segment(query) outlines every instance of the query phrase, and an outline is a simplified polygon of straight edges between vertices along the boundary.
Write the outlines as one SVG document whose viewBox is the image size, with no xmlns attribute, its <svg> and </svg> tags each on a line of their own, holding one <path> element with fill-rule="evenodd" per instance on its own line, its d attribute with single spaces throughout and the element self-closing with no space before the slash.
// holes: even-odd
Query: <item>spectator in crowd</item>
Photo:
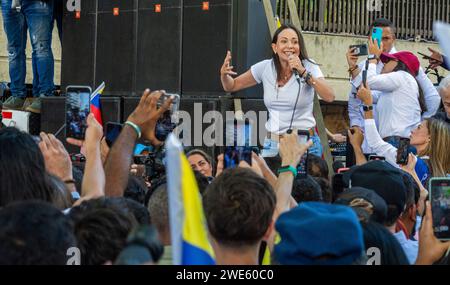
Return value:
<svg viewBox="0 0 450 285">
<path fill-rule="evenodd" d="M 209 179 L 212 180 L 213 176 L 213 165 L 211 157 L 203 151 L 199 149 L 196 149 L 189 151 L 186 155 L 190 164 L 191 164 L 192 169 L 198 171 Z"/>
<path fill-rule="evenodd" d="M 383 198 L 379 196 L 376 192 L 370 189 L 365 188 L 356 186 L 346 190 L 340 194 L 334 203 L 336 204 L 340 204 L 349 206 L 353 208 L 362 222 L 367 222 L 372 221 L 383 224 L 386 220 L 387 216 L 387 207 L 386 203 Z"/>
<path fill-rule="evenodd" d="M 364 132 L 364 113 L 361 100 L 356 96 L 358 88 L 361 83 L 361 72 L 364 68 L 365 60 L 357 64 L 358 56 L 356 56 L 353 49 L 349 49 L 347 53 L 347 60 L 349 67 L 349 72 L 352 78 L 360 78 L 353 81 L 351 92 L 349 94 L 348 106 L 350 122 L 350 126 L 361 128 Z M 435 114 L 439 106 L 439 96 L 431 81 L 424 72 L 420 67 L 416 79 L 420 87 L 423 91 L 427 111 L 422 114 L 422 118 L 429 118 Z M 397 52 L 396 48 L 394 47 L 396 39 L 395 32 L 395 27 L 390 20 L 383 18 L 377 18 L 371 26 L 369 30 L 371 34 L 373 27 L 377 27 L 382 28 L 382 49 L 376 53 L 382 52 L 392 54 Z M 384 64 L 378 58 L 376 66 L 376 74 L 381 74 Z M 373 152 L 367 144 L 365 140 L 362 148 L 364 153 L 371 153 Z M 376 105 L 378 101 L 379 93 L 374 91 L 374 110 L 377 109 Z M 378 117 L 375 111 L 374 113 L 374 117 L 376 121 L 378 121 Z M 381 55 L 377 53 L 378 57 Z"/>
<path fill-rule="evenodd" d="M 369 66 L 367 74 L 367 83 L 370 88 L 379 91 L 377 107 L 379 133 L 383 139 L 397 147 L 399 138 L 408 138 L 412 129 L 416 127 L 421 121 L 421 112 L 426 109 L 425 103 L 421 101 L 421 91 L 414 77 L 417 75 L 420 65 L 419 61 L 416 56 L 409 52 L 402 51 L 394 54 L 382 53 L 379 58 L 384 64 L 381 74 L 377 75 L 376 70 L 377 59 L 373 59 L 369 60 Z M 373 43 L 369 45 L 369 50 L 373 50 L 374 54 L 378 48 L 377 45 Z"/>
<path fill-rule="evenodd" d="M 439 86 L 439 91 L 442 101 L 442 103 L 444 110 L 443 112 L 438 112 L 434 117 L 434 118 L 443 120 L 448 123 L 450 123 L 450 75 L 446 76 L 441 82 Z"/>
<path fill-rule="evenodd" d="M 366 223 L 362 223 L 363 233 L 364 239 L 364 243 L 366 251 L 375 250 L 373 254 L 380 254 L 381 259 L 379 264 L 367 264 L 370 265 L 408 265 L 410 264 L 404 252 L 397 239 L 382 225 L 378 223 L 374 222 L 370 222 Z"/>
<path fill-rule="evenodd" d="M 308 175 L 304 177 L 298 177 L 294 180 L 294 184 L 292 192 L 292 196 L 295 200 L 298 203 L 312 201 L 323 201 L 322 190 L 319 184 L 314 180 L 312 176 Z"/>
<path fill-rule="evenodd" d="M 308 154 L 307 163 L 308 170 L 308 174 L 314 177 L 321 177 L 327 179 L 329 178 L 329 173 L 328 166 L 325 160 L 313 154 Z"/>
<path fill-rule="evenodd" d="M 329 180 L 322 177 L 313 177 L 313 178 L 319 185 L 321 189 L 322 195 L 323 200 L 321 201 L 328 203 L 332 203 L 332 194 L 333 196 L 331 185 Z"/>
<path fill-rule="evenodd" d="M 68 250 L 73 247 L 77 246 L 76 240 L 73 231 L 73 226 L 69 219 L 59 210 L 50 204 L 39 201 L 24 201 L 10 204 L 0 209 L 0 265 L 64 265 L 68 264 L 70 257 Z"/>
<path fill-rule="evenodd" d="M 66 196 L 58 190 L 46 170 L 44 158 L 37 144 L 30 135 L 15 128 L 10 127 L 0 129 L 0 207 L 5 206 L 14 201 L 31 200 L 40 200 L 52 203 L 64 198 L 59 196 Z"/>
<path fill-rule="evenodd" d="M 272 59 L 262 61 L 252 66 L 249 70 L 235 78 L 236 73 L 231 65 L 231 53 L 227 52 L 221 71 L 221 79 L 223 87 L 226 92 L 236 92 L 262 83 L 264 88 L 264 101 L 269 112 L 269 119 L 265 126 L 268 132 L 262 153 L 262 157 L 273 157 L 278 154 L 280 137 L 284 135 L 291 129 L 308 130 L 315 146 L 310 149 L 310 153 L 322 156 L 322 147 L 320 143 L 320 139 L 315 130 L 316 122 L 313 115 L 313 100 L 315 91 L 324 101 L 331 102 L 336 98 L 334 92 L 325 80 L 321 70 L 315 62 L 309 59 L 304 40 L 300 31 L 292 25 L 283 24 L 279 27 L 272 38 Z"/>
<path fill-rule="evenodd" d="M 397 239 L 401 245 L 410 263 L 413 265 L 417 257 L 418 247 L 417 241 L 407 239 L 402 231 L 396 233 L 396 226 L 400 216 L 404 213 L 405 209 L 408 190 L 403 179 L 402 171 L 384 161 L 372 161 L 365 164 L 351 168 L 348 172 L 344 173 L 344 179 L 346 183 L 352 187 L 357 186 L 364 187 L 375 191 L 378 195 L 384 199 L 387 205 L 387 215 L 383 224 Z"/>
<path fill-rule="evenodd" d="M 122 198 L 99 198 L 85 201 L 79 206 L 72 208 L 69 215 L 74 224 L 74 229 L 81 255 L 81 265 L 100 265 L 113 262 L 126 244 L 126 239 L 131 230 L 137 225 L 136 219 Z"/>
<path fill-rule="evenodd" d="M 412 176 L 408 172 L 403 171 L 402 176 L 407 192 L 405 209 L 397 222 L 396 230 L 397 232 L 402 231 L 405 239 L 412 240 L 418 240 L 414 237 L 415 235 L 416 226 L 420 226 L 421 222 L 421 218 L 424 213 L 424 207 L 419 206 L 420 198 L 420 188 Z"/>
<path fill-rule="evenodd" d="M 363 236 L 361 226 L 355 213 L 349 207 L 338 205 L 327 204 L 316 202 L 306 202 L 300 204 L 295 208 L 281 215 L 276 222 L 276 229 L 280 236 L 281 242 L 275 245 L 274 258 L 277 263 L 284 265 L 342 265 L 365 264 Z"/>
<path fill-rule="evenodd" d="M 164 253 L 159 263 L 161 265 L 173 265 L 172 257 L 171 234 L 170 230 L 169 213 L 169 205 L 167 188 L 167 184 L 163 184 L 156 188 L 150 199 L 148 205 L 148 209 L 150 213 L 151 219 L 152 224 L 156 227 L 160 239 L 164 247 Z"/>
<path fill-rule="evenodd" d="M 417 149 L 418 156 L 410 156 L 415 163 L 417 161 L 414 168 L 416 174 L 422 185 L 426 185 L 427 180 L 431 177 L 442 177 L 450 173 L 450 153 L 447 148 L 450 144 L 450 125 L 443 121 L 430 118 L 424 120 L 418 127 L 411 132 L 410 139 L 410 144 Z M 397 152 L 396 148 L 382 140 L 376 128 L 373 118 L 373 112 L 369 110 L 365 112 L 365 128 L 366 132 L 365 136 L 369 144 L 376 154 L 385 157 L 388 162 L 397 167 L 399 167 L 396 162 Z M 372 106 L 373 102 L 371 91 L 367 88 L 361 87 L 358 92 L 358 96 L 366 106 Z M 429 158 L 427 160 L 421 159 L 426 157 Z"/>
<path fill-rule="evenodd" d="M 22 110 L 27 94 L 25 82 L 26 72 L 26 57 L 25 53 L 27 38 L 27 28 L 29 30 L 32 48 L 33 92 L 34 101 L 30 106 L 26 107 L 25 111 L 40 113 L 42 97 L 53 96 L 54 86 L 53 78 L 54 76 L 54 60 L 51 45 L 52 42 L 53 0 L 26 0 L 19 2 L 11 0 L 2 0 L 1 6 L 5 31 L 8 43 L 9 69 L 12 96 L 7 99 L 3 104 L 3 109 L 13 109 Z"/>
<path fill-rule="evenodd" d="M 216 256 L 216 260 L 217 264 L 227 265 L 235 265 L 239 264 L 248 265 L 257 265 L 260 246 L 262 241 L 268 239 L 273 229 L 273 217 L 276 201 L 274 190 L 267 181 L 249 169 L 239 168 L 226 170 L 210 184 L 203 197 L 204 210 L 212 245 Z"/>
</svg>

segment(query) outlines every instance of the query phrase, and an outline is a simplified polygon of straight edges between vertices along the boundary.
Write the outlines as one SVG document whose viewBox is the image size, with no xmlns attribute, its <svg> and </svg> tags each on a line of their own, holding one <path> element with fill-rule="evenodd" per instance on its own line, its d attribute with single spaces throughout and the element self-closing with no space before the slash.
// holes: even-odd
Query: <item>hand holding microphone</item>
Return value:
<svg viewBox="0 0 450 285">
<path fill-rule="evenodd" d="M 297 80 L 298 81 L 302 80 L 301 79 L 300 73 L 301 74 L 303 75 L 306 70 L 302 64 L 302 63 L 299 57 L 295 55 L 290 55 L 288 59 L 289 61 L 289 65 L 293 71 L 294 74 Z"/>
</svg>

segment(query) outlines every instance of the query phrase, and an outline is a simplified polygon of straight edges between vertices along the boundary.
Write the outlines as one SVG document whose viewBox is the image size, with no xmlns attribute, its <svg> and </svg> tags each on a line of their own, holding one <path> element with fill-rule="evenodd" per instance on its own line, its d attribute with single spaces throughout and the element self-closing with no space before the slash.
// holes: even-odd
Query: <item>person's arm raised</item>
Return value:
<svg viewBox="0 0 450 285">
<path fill-rule="evenodd" d="M 232 52 L 228 51 L 223 64 L 220 71 L 221 80 L 224 91 L 232 93 L 256 85 L 257 83 L 252 74 L 250 70 L 235 78 L 231 77 L 237 75 L 237 73 L 233 71 L 234 66 L 231 66 L 231 53 Z"/>
<path fill-rule="evenodd" d="M 137 107 L 129 117 L 120 134 L 110 151 L 106 160 L 105 166 L 106 180 L 106 196 L 122 196 L 127 185 L 128 181 L 130 166 L 132 162 L 133 154 L 135 143 L 138 138 L 138 130 L 142 133 L 143 138 L 149 140 L 154 144 L 160 142 L 155 139 L 155 129 L 157 121 L 164 112 L 168 110 L 174 98 L 167 100 L 158 110 L 157 105 L 158 100 L 164 92 L 158 91 L 151 93 L 148 89 L 145 90 Z"/>
<path fill-rule="evenodd" d="M 362 149 L 362 145 L 364 138 L 364 136 L 360 128 L 356 127 L 354 127 L 348 130 L 349 143 L 352 145 L 354 151 L 356 162 L 357 165 L 361 165 L 366 163 L 367 161 Z"/>
</svg>

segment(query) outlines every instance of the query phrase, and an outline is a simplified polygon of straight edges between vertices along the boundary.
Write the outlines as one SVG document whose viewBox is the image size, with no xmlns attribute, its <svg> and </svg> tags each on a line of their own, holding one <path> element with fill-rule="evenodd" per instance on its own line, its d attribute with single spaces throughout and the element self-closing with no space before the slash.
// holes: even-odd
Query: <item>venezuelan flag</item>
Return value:
<svg viewBox="0 0 450 285">
<path fill-rule="evenodd" d="M 215 265 L 214 254 L 207 237 L 207 228 L 202 206 L 201 197 L 196 181 L 195 177 L 188 161 L 183 152 L 181 144 L 174 134 L 170 134 L 166 142 L 166 167 L 168 188 L 170 224 L 173 258 L 173 264 L 180 265 Z"/>
<path fill-rule="evenodd" d="M 100 96 L 105 88 L 105 84 L 103 81 L 98 88 L 91 94 L 90 99 L 90 112 L 94 114 L 94 116 L 98 123 L 102 125 L 103 127 L 102 116 L 101 107 Z"/>
</svg>

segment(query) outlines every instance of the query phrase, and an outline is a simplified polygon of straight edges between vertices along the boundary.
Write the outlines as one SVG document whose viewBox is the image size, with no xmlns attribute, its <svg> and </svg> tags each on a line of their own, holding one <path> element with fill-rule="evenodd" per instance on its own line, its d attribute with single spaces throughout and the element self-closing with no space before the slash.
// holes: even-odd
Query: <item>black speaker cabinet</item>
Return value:
<svg viewBox="0 0 450 285">
<path fill-rule="evenodd" d="M 146 88 L 153 90 L 165 90 L 172 93 L 180 94 L 181 90 L 181 63 L 182 15 L 182 0 L 138 0 L 137 55 L 136 78 L 136 89 L 139 94 Z"/>
<path fill-rule="evenodd" d="M 97 0 L 90 0 L 86 1 L 81 1 L 81 11 L 77 13 L 69 11 L 64 7 L 63 27 L 62 52 L 61 75 L 61 88 L 63 92 L 68 85 L 86 85 L 94 88 L 95 63 L 96 45 L 96 20 Z"/>
</svg>

